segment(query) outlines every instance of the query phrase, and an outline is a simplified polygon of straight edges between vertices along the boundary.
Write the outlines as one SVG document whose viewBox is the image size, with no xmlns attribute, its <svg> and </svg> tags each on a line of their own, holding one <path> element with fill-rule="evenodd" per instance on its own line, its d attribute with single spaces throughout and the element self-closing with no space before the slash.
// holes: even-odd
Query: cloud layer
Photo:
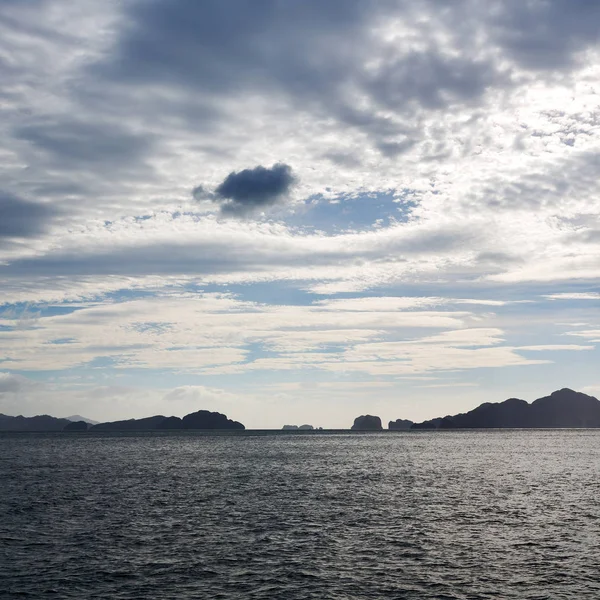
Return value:
<svg viewBox="0 0 600 600">
<path fill-rule="evenodd" d="M 443 377 L 422 385 L 503 391 L 512 380 L 532 389 L 540 379 L 574 387 L 600 385 L 591 368 L 600 327 L 593 305 L 600 288 L 600 189 L 598 185 L 600 102 L 597 95 L 600 7 L 589 0 L 528 1 L 340 0 L 287 3 L 276 0 L 148 0 L 141 2 L 0 2 L 0 301 L 2 348 L 0 367 L 12 376 L 71 377 L 79 369 L 129 378 L 128 390 L 153 373 L 174 373 L 169 390 L 203 383 L 185 380 L 191 371 L 221 373 L 238 391 L 263 373 L 274 394 L 306 393 L 307 403 L 352 371 L 355 383 L 389 384 L 390 398 L 403 396 L 396 377 Z M 215 292 L 230 309 L 195 313 Z M 504 368 L 508 384 L 471 373 Z M 185 323 L 198 318 L 205 329 L 184 336 Z M 302 373 L 309 372 L 321 387 L 308 393 Z M 19 326 L 11 323 L 18 314 L 42 315 Z M 163 330 L 138 330 L 136 323 L 158 323 Z M 411 331 L 407 318 L 420 328 L 426 319 L 429 334 Z M 233 325 L 227 336 L 216 326 L 223 320 Z M 161 387 L 158 403 L 170 393 Z M 306 332 L 291 326 L 307 322 Z"/>
<path fill-rule="evenodd" d="M 4 193 L 0 191 L 0 240 L 3 238 L 25 238 L 37 236 L 43 233 L 49 225 L 52 218 L 58 215 L 60 211 L 50 206 L 21 199 L 11 194 Z"/>
</svg>

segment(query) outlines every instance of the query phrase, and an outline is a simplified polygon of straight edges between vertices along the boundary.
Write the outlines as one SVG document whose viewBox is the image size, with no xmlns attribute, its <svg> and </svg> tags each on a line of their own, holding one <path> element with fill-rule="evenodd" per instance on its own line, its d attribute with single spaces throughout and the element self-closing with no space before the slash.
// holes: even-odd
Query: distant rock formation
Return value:
<svg viewBox="0 0 600 600">
<path fill-rule="evenodd" d="M 298 427 L 299 430 L 314 430 L 314 428 L 312 425 L 308 424 L 303 424 Z"/>
<path fill-rule="evenodd" d="M 469 412 L 435 419 L 412 425 L 412 429 L 452 429 L 475 428 L 600 428 L 600 401 L 591 396 L 565 388 L 528 404 L 525 400 L 512 398 L 500 403 L 485 403 Z"/>
<path fill-rule="evenodd" d="M 398 419 L 395 421 L 389 421 L 388 428 L 390 430 L 409 430 L 414 423 L 409 420 Z"/>
<path fill-rule="evenodd" d="M 40 415 L 32 417 L 25 417 L 21 415 L 15 417 L 2 414 L 0 414 L 0 431 L 31 432 L 39 432 L 62 431 L 71 421 L 61 418 L 57 418 L 47 415 Z"/>
<path fill-rule="evenodd" d="M 90 428 L 90 431 L 140 431 L 163 430 L 179 430 L 183 429 L 190 430 L 241 430 L 245 429 L 244 425 L 238 422 L 230 420 L 224 414 L 203 410 L 189 414 L 181 419 L 178 417 L 167 417 L 160 415 L 139 419 L 134 419 L 105 423 L 101 423 Z"/>
<path fill-rule="evenodd" d="M 380 417 L 376 416 L 368 415 L 363 415 L 356 418 L 352 427 L 351 426 L 351 430 L 356 431 L 382 431 L 383 429 Z"/>
<path fill-rule="evenodd" d="M 63 429 L 63 432 L 87 432 L 89 425 L 87 422 L 80 420 L 82 421 L 76 421 L 68 423 Z"/>
<path fill-rule="evenodd" d="M 210 412 L 205 410 L 201 410 L 194 413 L 189 414 L 182 418 L 183 429 L 220 429 L 243 430 L 245 429 L 244 425 L 238 422 L 229 419 L 223 414 L 216 412 Z"/>
<path fill-rule="evenodd" d="M 290 431 L 294 430 L 294 431 L 299 429 L 297 425 L 284 425 L 281 430 L 285 430 Z"/>
</svg>

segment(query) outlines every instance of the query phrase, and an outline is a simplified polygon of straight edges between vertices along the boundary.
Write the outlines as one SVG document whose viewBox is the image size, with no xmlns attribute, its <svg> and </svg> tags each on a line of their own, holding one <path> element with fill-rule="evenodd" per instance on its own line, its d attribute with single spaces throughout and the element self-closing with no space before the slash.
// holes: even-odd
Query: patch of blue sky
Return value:
<svg viewBox="0 0 600 600">
<path fill-rule="evenodd" d="M 294 207 L 294 212 L 287 216 L 285 220 L 289 226 L 304 228 L 320 231 L 329 234 L 337 234 L 347 231 L 361 231 L 385 227 L 395 222 L 405 222 L 409 220 L 412 211 L 417 203 L 412 193 L 408 190 L 399 195 L 391 191 L 384 193 L 380 192 L 341 196 L 334 199 L 325 198 L 321 195 L 309 197 L 303 204 Z"/>
<path fill-rule="evenodd" d="M 145 298 L 151 298 L 157 295 L 155 290 L 146 290 L 133 288 L 135 289 L 121 289 L 106 293 L 102 296 L 103 302 L 112 302 L 116 303 Z"/>
<path fill-rule="evenodd" d="M 244 346 L 244 350 L 247 352 L 246 357 L 244 363 L 250 363 L 260 359 L 271 358 L 279 356 L 279 352 L 276 352 L 269 349 L 262 343 L 258 342 L 252 342 Z"/>
<path fill-rule="evenodd" d="M 90 306 L 87 304 L 65 302 L 60 304 L 35 304 L 29 303 L 7 304 L 0 306 L 0 318 L 21 320 L 22 321 L 47 317 L 67 315 Z"/>
<path fill-rule="evenodd" d="M 301 306 L 310 305 L 314 300 L 316 295 L 300 288 L 297 282 L 283 281 L 275 282 L 264 282 L 241 284 L 231 284 L 224 286 L 202 286 L 202 291 L 206 293 L 216 292 L 217 293 L 229 293 L 244 301 L 270 305 L 288 305 Z"/>
<path fill-rule="evenodd" d="M 467 299 L 518 302 L 524 302 L 516 306 L 524 307 L 526 302 L 540 302 L 550 300 L 545 297 L 557 293 L 557 286 L 552 283 L 529 283 L 517 286 L 511 283 L 506 284 L 476 280 L 470 281 L 462 278 L 457 280 L 439 281 L 402 282 L 370 287 L 368 291 L 358 294 L 354 292 L 344 292 L 336 293 L 335 298 L 344 298 L 362 296 L 439 297 L 457 299 Z M 579 286 L 569 286 L 560 289 L 560 293 L 599 293 L 599 286 Z M 577 306 L 582 306 L 582 302 L 566 298 L 563 302 L 567 300 Z M 593 300 L 588 302 L 592 304 Z"/>
<path fill-rule="evenodd" d="M 94 358 L 85 365 L 82 369 L 104 369 L 117 366 L 121 362 L 123 357 L 119 355 L 113 356 L 99 356 Z"/>
<path fill-rule="evenodd" d="M 47 343 L 51 345 L 66 345 L 77 342 L 75 338 L 58 338 L 60 339 L 56 339 L 48 341 Z"/>
<path fill-rule="evenodd" d="M 268 345 L 258 342 L 247 344 L 244 348 L 247 352 L 247 356 L 244 363 L 250 363 L 258 359 L 271 358 L 276 358 L 287 352 L 280 350 L 274 350 L 269 348 Z M 342 352 L 346 349 L 346 345 L 340 344 L 321 344 L 311 349 L 310 353 L 317 356 L 322 354 L 325 358 L 327 354 L 334 354 Z M 281 341 L 285 341 L 285 337 L 283 337 Z"/>
<path fill-rule="evenodd" d="M 550 302 L 544 296 L 553 292 L 548 288 L 537 288 L 533 291 L 521 290 L 517 292 L 509 286 L 492 286 L 483 289 L 460 282 L 441 287 L 439 283 L 403 283 L 393 285 L 377 286 L 361 292 L 340 292 L 335 294 L 335 299 L 339 300 L 361 297 L 427 297 L 462 300 L 468 299 L 483 301 L 505 301 L 510 304 L 505 305 L 504 310 L 521 313 L 527 310 L 536 311 L 535 307 L 544 302 Z M 282 281 L 254 282 L 240 284 L 187 286 L 184 290 L 194 293 L 229 293 L 245 301 L 271 305 L 284 305 L 305 306 L 330 297 L 330 294 L 320 294 L 307 289 L 312 282 Z M 468 310 L 468 305 L 461 302 L 447 302 L 446 309 Z M 581 301 L 571 301 L 573 305 L 581 307 Z M 498 308 L 493 305 L 490 310 Z"/>
</svg>

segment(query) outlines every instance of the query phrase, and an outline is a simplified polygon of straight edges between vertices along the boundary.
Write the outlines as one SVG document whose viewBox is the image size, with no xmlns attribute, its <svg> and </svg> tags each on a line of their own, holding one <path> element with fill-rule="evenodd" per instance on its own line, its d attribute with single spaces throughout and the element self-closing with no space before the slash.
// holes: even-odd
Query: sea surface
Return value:
<svg viewBox="0 0 600 600">
<path fill-rule="evenodd" d="M 113 599 L 420 599 L 600 599 L 600 430 L 506 431 L 400 432 L 376 434 L 253 434 L 209 435 L 181 432 L 158 434 L 0 434 L 0 598 Z"/>
</svg>

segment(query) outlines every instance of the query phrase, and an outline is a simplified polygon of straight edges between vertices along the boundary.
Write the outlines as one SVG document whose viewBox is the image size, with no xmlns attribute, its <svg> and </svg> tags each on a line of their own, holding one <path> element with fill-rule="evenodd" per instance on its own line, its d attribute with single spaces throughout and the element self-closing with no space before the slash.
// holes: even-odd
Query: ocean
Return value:
<svg viewBox="0 0 600 600">
<path fill-rule="evenodd" d="M 131 599 L 336 599 L 599 599 L 600 591 L 600 430 L 490 430 L 486 431 L 273 434 L 247 432 L 213 435 L 185 432 L 141 434 L 0 434 L 0 598 Z"/>
</svg>

